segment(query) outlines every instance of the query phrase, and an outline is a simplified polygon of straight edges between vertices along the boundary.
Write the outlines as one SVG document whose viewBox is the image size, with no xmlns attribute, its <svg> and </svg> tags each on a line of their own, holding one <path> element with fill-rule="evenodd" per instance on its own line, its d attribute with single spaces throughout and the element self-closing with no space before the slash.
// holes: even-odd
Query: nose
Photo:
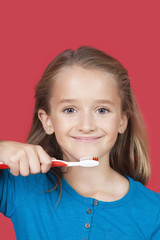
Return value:
<svg viewBox="0 0 160 240">
<path fill-rule="evenodd" d="M 78 127 L 79 131 L 86 132 L 94 131 L 96 129 L 96 125 L 95 120 L 91 113 L 84 113 L 80 115 L 78 122 Z"/>
</svg>

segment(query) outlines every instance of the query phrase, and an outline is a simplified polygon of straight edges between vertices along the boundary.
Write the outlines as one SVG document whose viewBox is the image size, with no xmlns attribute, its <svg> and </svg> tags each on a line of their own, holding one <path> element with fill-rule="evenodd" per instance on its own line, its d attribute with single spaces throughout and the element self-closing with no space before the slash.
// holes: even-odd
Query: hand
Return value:
<svg viewBox="0 0 160 240">
<path fill-rule="evenodd" d="M 0 161 L 9 166 L 11 172 L 14 176 L 18 176 L 20 174 L 23 176 L 27 176 L 30 174 L 36 174 L 41 172 L 44 173 L 48 172 L 51 167 L 52 163 L 51 157 L 47 154 L 41 146 L 29 144 L 10 141 L 0 141 Z"/>
</svg>

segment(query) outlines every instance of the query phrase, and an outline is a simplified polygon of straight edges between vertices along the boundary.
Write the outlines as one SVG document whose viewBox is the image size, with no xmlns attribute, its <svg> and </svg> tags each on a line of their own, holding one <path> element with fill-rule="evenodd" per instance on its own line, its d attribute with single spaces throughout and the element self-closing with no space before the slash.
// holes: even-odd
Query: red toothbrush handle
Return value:
<svg viewBox="0 0 160 240">
<path fill-rule="evenodd" d="M 52 167 L 56 167 L 63 166 L 61 167 L 69 166 L 65 163 L 60 161 L 53 161 L 52 163 Z M 9 167 L 5 164 L 0 164 L 0 169 L 9 169 Z"/>
<path fill-rule="evenodd" d="M 9 169 L 9 167 L 8 166 L 4 164 L 0 164 L 0 169 Z"/>
<path fill-rule="evenodd" d="M 69 166 L 67 164 L 61 161 L 52 161 L 52 167 L 56 167 L 63 166 L 61 167 Z"/>
</svg>

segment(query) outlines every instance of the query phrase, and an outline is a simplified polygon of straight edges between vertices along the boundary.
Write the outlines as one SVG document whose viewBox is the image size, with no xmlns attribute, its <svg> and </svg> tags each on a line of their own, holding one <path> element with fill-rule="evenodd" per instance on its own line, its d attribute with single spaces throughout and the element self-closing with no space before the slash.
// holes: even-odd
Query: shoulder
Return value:
<svg viewBox="0 0 160 240">
<path fill-rule="evenodd" d="M 130 207 L 134 208 L 134 212 L 133 213 L 136 221 L 138 225 L 139 223 L 139 227 L 143 232 L 144 230 L 144 235 L 147 235 L 146 239 L 154 239 L 156 240 L 160 239 L 160 193 L 151 190 L 140 182 L 136 181 L 131 178 L 129 178 L 130 184 L 130 190 L 131 188 L 133 193 L 132 196 L 132 201 L 130 201 Z"/>
<path fill-rule="evenodd" d="M 141 182 L 133 180 L 134 179 L 129 178 L 130 180 L 130 184 L 132 184 L 134 186 L 135 190 L 135 195 L 136 199 L 139 203 L 143 203 L 146 207 L 147 205 L 154 208 L 158 208 L 160 211 L 160 193 L 153 191 L 148 188 L 141 183 Z"/>
</svg>

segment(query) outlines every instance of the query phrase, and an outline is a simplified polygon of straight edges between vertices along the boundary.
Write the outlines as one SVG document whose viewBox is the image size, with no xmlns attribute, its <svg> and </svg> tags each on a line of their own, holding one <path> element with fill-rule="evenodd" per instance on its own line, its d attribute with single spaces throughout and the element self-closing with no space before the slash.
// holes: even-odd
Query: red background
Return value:
<svg viewBox="0 0 160 240">
<path fill-rule="evenodd" d="M 73 0 L 63 1 L 59 0 L 55 1 L 48 0 L 44 1 L 39 0 L 17 1 L 1 1 L 0 12 L 1 33 L 0 40 L 0 109 L 1 113 L 0 130 L 0 139 L 18 141 L 24 142 L 31 124 L 32 115 L 34 103 L 34 87 L 48 63 L 59 53 L 64 50 L 70 48 L 75 49 L 82 45 L 89 45 L 105 51 L 121 61 L 124 66 L 128 69 L 132 86 L 143 114 L 147 126 L 150 139 L 150 143 L 152 174 L 151 178 L 147 187 L 155 191 L 160 192 L 160 176 L 159 172 L 160 168 L 159 151 L 159 125 L 160 121 L 159 106 L 160 97 L 159 90 L 159 70 L 160 42 L 159 25 L 160 21 L 159 8 L 159 1 L 136 0 L 134 1 L 123 0 L 111 1 L 104 0 L 94 1 L 85 0 L 77 1 Z M 0 223 L 1 239 L 16 239 L 13 226 L 9 219 L 0 214 Z"/>
</svg>

